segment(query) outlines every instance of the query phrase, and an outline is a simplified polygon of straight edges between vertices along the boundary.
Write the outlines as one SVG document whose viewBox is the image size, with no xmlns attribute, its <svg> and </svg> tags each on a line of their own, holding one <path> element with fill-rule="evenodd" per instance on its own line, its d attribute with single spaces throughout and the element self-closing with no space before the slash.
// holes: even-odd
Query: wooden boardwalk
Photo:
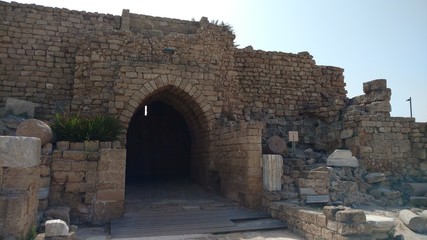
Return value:
<svg viewBox="0 0 427 240">
<path fill-rule="evenodd" d="M 215 234 L 259 230 L 282 229 L 287 227 L 285 223 L 272 218 L 268 213 L 260 211 L 255 211 L 243 208 L 237 204 L 219 196 L 208 193 L 196 185 L 185 182 L 179 182 L 163 184 L 157 182 L 138 186 L 127 186 L 126 193 L 125 216 L 121 219 L 111 221 L 111 239 L 157 239 L 161 236 L 174 236 L 208 234 Z"/>
<path fill-rule="evenodd" d="M 144 237 L 166 236 L 196 234 L 213 234 L 235 232 L 254 230 L 281 229 L 286 228 L 286 224 L 276 219 L 272 219 L 270 215 L 264 212 L 258 211 L 254 211 L 242 208 L 232 208 L 228 209 L 208 210 L 183 211 L 158 213 L 148 213 L 150 212 L 129 214 L 123 219 L 112 221 L 111 226 L 111 239 L 120 239 Z"/>
</svg>

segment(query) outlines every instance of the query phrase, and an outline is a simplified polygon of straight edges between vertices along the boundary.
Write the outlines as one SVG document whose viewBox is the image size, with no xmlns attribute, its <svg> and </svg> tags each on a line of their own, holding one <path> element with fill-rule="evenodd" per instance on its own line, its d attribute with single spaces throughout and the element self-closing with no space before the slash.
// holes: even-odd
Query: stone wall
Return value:
<svg viewBox="0 0 427 240">
<path fill-rule="evenodd" d="M 37 223 L 37 214 L 38 200 L 37 196 L 40 171 L 39 167 L 40 163 L 40 139 L 29 137 L 18 137 L 0 136 L 0 236 L 6 238 L 19 239 L 24 238 Z"/>
<path fill-rule="evenodd" d="M 36 110 L 36 116 L 43 118 L 49 118 L 55 109 L 68 109 L 71 99 L 74 81 L 75 61 L 75 55 L 79 47 L 78 37 L 84 35 L 86 31 L 91 31 L 95 29 L 118 29 L 120 22 L 120 17 L 102 14 L 81 12 L 40 6 L 15 3 L 0 2 L 0 73 L 0 106 L 4 106 L 7 97 L 19 98 L 41 104 Z"/>
<path fill-rule="evenodd" d="M 103 142 L 93 141 L 82 143 L 58 142 L 55 149 L 52 154 L 51 171 L 51 179 L 49 202 L 49 207 L 62 206 L 69 206 L 71 210 L 70 215 L 72 223 L 85 223 L 102 224 L 108 222 L 112 219 L 120 217 L 124 212 L 125 170 L 126 150 L 118 148 L 120 144 L 108 142 Z"/>
<path fill-rule="evenodd" d="M 346 147 L 352 150 L 353 154 L 360 159 L 363 168 L 370 172 L 383 172 L 390 180 L 411 181 L 425 181 L 427 178 L 427 159 L 426 155 L 427 141 L 427 123 L 417 123 L 411 118 L 402 118 L 379 116 L 349 116 L 346 120 L 343 126 L 345 131 L 353 133 L 344 139 Z"/>
<path fill-rule="evenodd" d="M 354 210 L 342 207 L 336 207 L 330 206 L 324 207 L 322 211 L 304 208 L 295 204 L 287 202 L 273 202 L 269 209 L 273 217 L 286 221 L 289 229 L 308 239 L 361 239 L 372 240 L 376 239 L 373 235 L 372 226 L 367 222 L 365 213 L 361 210 Z"/>
<path fill-rule="evenodd" d="M 245 112 L 245 117 L 256 120 L 264 120 L 265 116 L 270 114 L 276 117 L 286 117 L 287 120 L 297 120 L 307 118 L 316 118 L 328 122 L 337 120 L 340 113 L 340 109 L 345 105 L 344 102 L 346 94 L 343 73 L 343 69 L 334 67 L 317 66 L 311 55 L 306 52 L 295 54 L 258 51 L 253 51 L 250 47 L 236 51 L 235 57 L 237 73 L 241 90 Z"/>
<path fill-rule="evenodd" d="M 387 86 L 386 80 L 382 79 L 378 79 L 364 83 L 363 88 L 365 94 L 354 98 L 349 101 L 349 106 L 346 107 L 340 137 L 343 142 L 343 147 L 352 150 L 353 155 L 360 159 L 362 168 L 370 172 L 383 172 L 392 182 L 401 181 L 426 181 L 427 177 L 427 123 L 418 123 L 412 118 L 390 117 L 390 102 L 391 91 Z"/>
<path fill-rule="evenodd" d="M 158 17 L 146 16 L 148 15 L 133 14 L 129 13 L 129 10 L 123 10 L 121 28 L 123 30 L 129 30 L 134 33 L 138 33 L 144 35 L 148 37 L 162 37 L 167 34 L 172 33 L 192 34 L 196 33 L 199 27 L 199 22 L 193 21 L 187 21 L 183 20 L 166 18 Z"/>
<path fill-rule="evenodd" d="M 263 125 L 258 123 L 250 123 L 242 122 L 240 123 L 224 123 L 225 125 L 218 126 L 215 130 L 215 138 L 212 142 L 213 148 L 215 149 L 209 170 L 209 174 L 216 175 L 217 181 L 210 186 L 218 189 L 221 193 L 228 198 L 236 201 L 247 207 L 253 208 L 257 208 L 261 206 L 262 182 L 262 167 L 261 159 L 262 155 L 261 146 L 261 134 Z M 212 175 L 211 179 L 216 179 Z"/>
</svg>

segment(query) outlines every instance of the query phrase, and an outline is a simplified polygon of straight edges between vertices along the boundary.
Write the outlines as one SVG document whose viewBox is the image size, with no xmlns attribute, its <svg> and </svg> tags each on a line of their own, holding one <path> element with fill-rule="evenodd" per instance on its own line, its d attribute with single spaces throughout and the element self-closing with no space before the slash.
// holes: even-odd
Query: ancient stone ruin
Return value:
<svg viewBox="0 0 427 240">
<path fill-rule="evenodd" d="M 291 229 L 310 239 L 318 238 L 331 239 L 340 236 L 362 236 L 368 239 L 382 239 L 386 233 L 371 226 L 363 211 L 350 208 L 368 202 L 383 206 L 401 206 L 413 202 L 425 207 L 426 188 L 416 186 L 427 181 L 427 124 L 415 122 L 413 118 L 391 117 L 390 90 L 383 78 L 363 83 L 364 95 L 348 99 L 342 68 L 318 65 L 308 52 L 296 53 L 268 52 L 248 47 L 241 49 L 235 47 L 233 33 L 228 26 L 209 22 L 205 17 L 196 22 L 140 15 L 124 10 L 121 16 L 76 11 L 25 4 L 0 2 L 0 106 L 4 108 L 0 124 L 0 140 L 0 235 L 18 238 L 27 234 L 41 217 L 53 212 L 52 218 L 61 220 L 48 222 L 54 226 L 61 226 L 58 234 L 73 235 L 65 224 L 104 224 L 122 215 L 125 198 L 125 184 L 147 178 L 189 177 L 207 190 L 214 191 L 249 208 L 267 208 L 273 215 L 287 222 Z M 117 142 L 58 142 L 42 139 L 47 129 L 35 133 L 18 127 L 27 118 L 35 118 L 48 123 L 57 112 L 77 112 L 83 115 L 108 114 L 118 119 L 125 130 Z M 326 206 L 321 212 L 303 209 L 307 206 Z M 292 144 L 289 132 L 297 132 L 299 139 Z M 32 123 L 30 129 L 43 129 L 40 124 Z M 157 159 L 168 159 L 158 165 Z"/>
</svg>

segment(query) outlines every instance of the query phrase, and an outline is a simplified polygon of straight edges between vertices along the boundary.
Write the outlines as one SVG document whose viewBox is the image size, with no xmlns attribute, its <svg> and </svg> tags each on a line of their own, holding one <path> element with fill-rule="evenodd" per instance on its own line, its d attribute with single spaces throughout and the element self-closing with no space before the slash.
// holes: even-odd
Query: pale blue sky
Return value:
<svg viewBox="0 0 427 240">
<path fill-rule="evenodd" d="M 427 0 L 256 0 L 212 0 L 208 1 L 196 0 L 124 0 L 120 1 L 60 0 L 15 0 L 24 3 L 34 3 L 45 6 L 62 7 L 70 9 L 121 15 L 122 9 L 129 9 L 133 13 L 190 20 L 198 20 L 204 15 L 210 20 L 224 21 L 232 26 L 236 34 L 236 43 L 243 47 L 251 45 L 256 49 L 296 53 L 302 51 L 309 51 L 319 65 L 330 65 L 344 68 L 346 87 L 350 98 L 362 94 L 362 82 L 383 78 L 388 80 L 388 85 L 392 90 L 392 116 L 409 116 L 409 103 L 405 100 L 412 96 L 413 104 L 413 114 L 418 122 L 427 122 Z"/>
</svg>

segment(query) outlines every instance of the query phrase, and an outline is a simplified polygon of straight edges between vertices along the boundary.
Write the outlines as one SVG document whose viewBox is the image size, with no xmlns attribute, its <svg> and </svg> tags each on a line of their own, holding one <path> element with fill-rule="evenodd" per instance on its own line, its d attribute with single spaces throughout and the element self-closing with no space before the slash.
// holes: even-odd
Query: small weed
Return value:
<svg viewBox="0 0 427 240">
<path fill-rule="evenodd" d="M 396 228 L 394 225 L 393 227 L 388 233 L 388 237 L 387 238 L 388 240 L 392 240 L 395 239 L 394 236 L 396 232 Z"/>
<path fill-rule="evenodd" d="M 22 236 L 21 239 L 22 240 L 34 240 L 37 236 L 37 229 L 35 225 L 33 225 L 30 230 L 27 234 L 26 236 Z"/>
</svg>

